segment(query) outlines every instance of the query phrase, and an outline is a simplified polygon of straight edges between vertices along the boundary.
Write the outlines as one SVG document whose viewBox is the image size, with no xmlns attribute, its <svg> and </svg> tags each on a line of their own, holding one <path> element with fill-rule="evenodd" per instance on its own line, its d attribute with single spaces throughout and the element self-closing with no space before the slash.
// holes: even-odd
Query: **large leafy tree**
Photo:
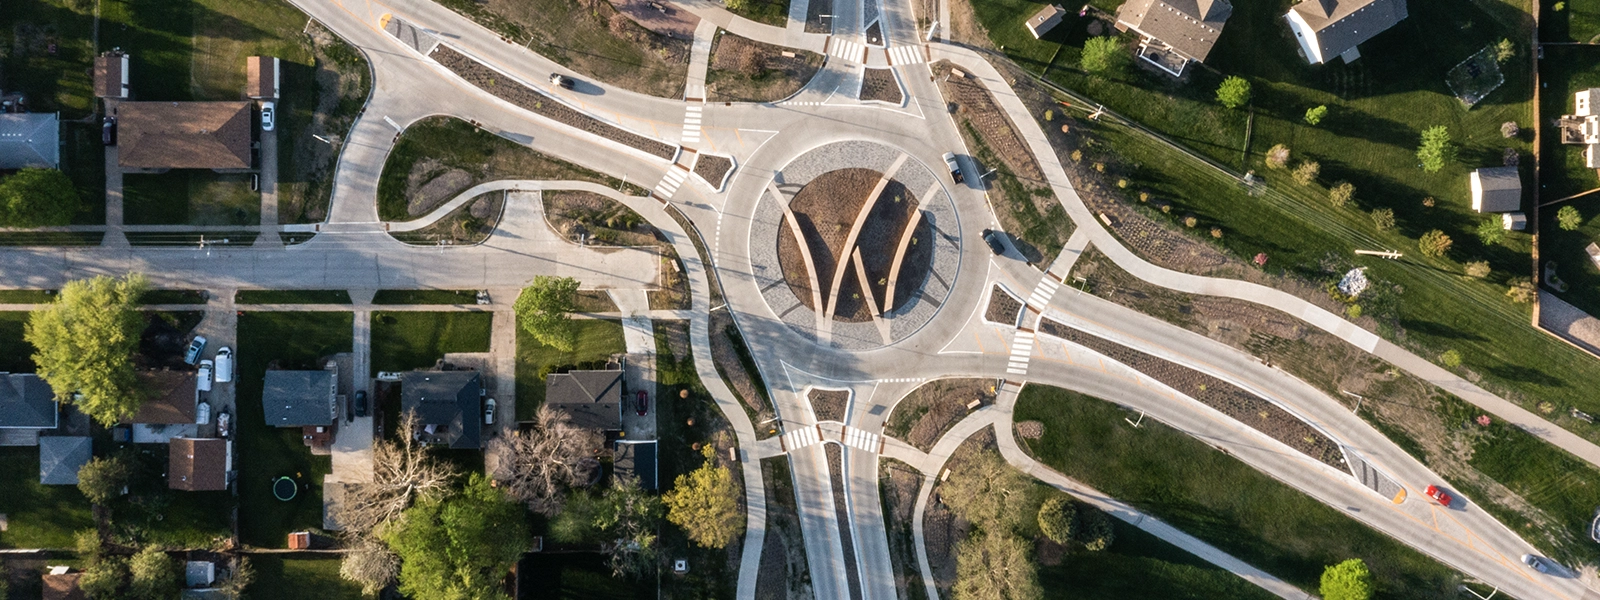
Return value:
<svg viewBox="0 0 1600 600">
<path fill-rule="evenodd" d="M 1327 567 L 1321 577 L 1320 584 L 1320 592 L 1324 600 L 1369 600 L 1374 592 L 1373 578 L 1366 564 L 1361 559 L 1349 559 L 1338 564 Z"/>
<path fill-rule="evenodd" d="M 381 537 L 401 559 L 399 590 L 410 597 L 449 600 L 505 599 L 501 582 L 514 564 L 529 547 L 525 507 L 491 485 L 487 478 L 474 473 L 462 493 L 440 501 L 423 501 L 406 510 L 399 520 L 383 528 Z"/>
<path fill-rule="evenodd" d="M 662 503 L 658 498 L 644 491 L 636 478 L 625 477 L 618 480 L 602 494 L 595 511 L 594 524 L 610 540 L 604 545 L 614 576 L 640 578 L 654 574 L 658 556 L 656 529 L 662 513 Z"/>
<path fill-rule="evenodd" d="M 709 444 L 704 447 L 705 462 L 699 469 L 677 477 L 672 490 L 662 497 L 668 510 L 667 519 L 684 529 L 690 538 L 698 545 L 709 548 L 723 548 L 743 531 L 743 518 L 738 505 L 738 493 L 729 469 L 716 463 L 713 447 Z"/>
<path fill-rule="evenodd" d="M 166 600 L 177 596 L 179 587 L 177 563 L 165 553 L 155 546 L 147 546 L 129 560 L 130 581 L 128 597 L 137 600 Z"/>
<path fill-rule="evenodd" d="M 1447 127 L 1440 125 L 1425 129 L 1421 136 L 1421 143 L 1417 152 L 1417 156 L 1424 171 L 1431 173 L 1441 170 L 1446 163 L 1455 158 L 1457 151 Z"/>
<path fill-rule="evenodd" d="M 1029 491 L 1034 487 L 1031 479 L 1019 471 L 1009 466 L 996 451 L 986 450 L 954 467 L 948 479 L 940 485 L 940 497 L 957 515 L 986 531 L 1009 532 L 1022 523 L 1029 515 L 1027 508 Z"/>
<path fill-rule="evenodd" d="M 70 282 L 64 286 L 54 303 L 31 314 L 25 330 L 25 339 L 37 349 L 33 357 L 39 374 L 61 399 L 78 403 L 78 409 L 107 427 L 131 417 L 144 401 L 131 361 L 145 323 L 137 310 L 139 297 L 147 288 L 146 279 L 136 273 L 121 279 L 103 277 Z"/>
<path fill-rule="evenodd" d="M 520 294 L 514 305 L 519 325 L 539 342 L 563 352 L 571 352 L 575 346 L 576 331 L 568 314 L 576 310 L 576 294 L 579 283 L 576 279 L 568 277 L 537 276 Z"/>
<path fill-rule="evenodd" d="M 1229 76 L 1219 86 L 1216 93 L 1216 97 L 1219 103 L 1230 109 L 1234 109 L 1249 103 L 1251 96 L 1251 85 L 1249 81 L 1241 77 L 1235 76 Z"/>
<path fill-rule="evenodd" d="M 957 551 L 957 578 L 953 589 L 956 600 L 1032 600 L 1042 598 L 1043 594 L 1034 564 L 1030 559 L 1028 544 L 1011 533 L 991 531 L 975 535 L 959 544 Z"/>
<path fill-rule="evenodd" d="M 0 182 L 0 224 L 13 227 L 30 227 L 61 226 L 69 224 L 74 214 L 79 210 L 80 200 L 72 181 L 62 172 L 53 169 L 25 168 Z"/>
<path fill-rule="evenodd" d="M 127 485 L 133 471 L 132 464 L 125 456 L 118 455 L 109 457 L 94 457 L 78 471 L 78 488 L 92 504 L 105 504 L 122 493 L 123 487 Z"/>
<path fill-rule="evenodd" d="M 1117 38 L 1109 36 L 1103 37 L 1092 37 L 1084 44 L 1080 66 L 1085 70 L 1092 73 L 1108 73 L 1118 71 L 1126 61 L 1127 54 L 1123 45 Z"/>
</svg>

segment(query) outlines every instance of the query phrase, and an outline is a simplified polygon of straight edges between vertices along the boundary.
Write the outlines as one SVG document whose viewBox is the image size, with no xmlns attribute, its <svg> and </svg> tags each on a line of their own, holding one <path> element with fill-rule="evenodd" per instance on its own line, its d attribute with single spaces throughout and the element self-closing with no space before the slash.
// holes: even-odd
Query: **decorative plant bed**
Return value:
<svg viewBox="0 0 1600 600">
<path fill-rule="evenodd" d="M 882 68 L 868 68 L 864 70 L 859 99 L 863 101 L 877 101 L 899 106 L 903 100 L 903 95 L 892 69 Z"/>
<path fill-rule="evenodd" d="M 855 248 L 844 248 L 857 216 L 883 174 L 870 169 L 848 168 L 827 172 L 815 178 L 796 194 L 789 206 L 805 235 L 825 304 L 828 300 L 837 269 L 851 269 L 840 282 L 833 314 L 836 321 L 863 322 L 871 319 L 872 308 L 854 270 L 852 253 L 859 248 L 870 289 L 870 297 L 880 303 L 887 290 L 887 279 L 904 230 L 915 216 L 918 205 L 917 199 L 899 182 L 891 179 L 884 187 L 857 236 Z M 791 228 L 784 226 L 778 232 L 779 260 L 789 286 L 802 303 L 811 308 L 812 296 L 803 258 Z M 922 281 L 931 261 L 931 252 L 921 251 L 932 245 L 928 234 L 921 230 L 913 236 L 923 248 L 911 247 L 897 277 L 902 281 Z M 911 285 L 896 288 L 896 302 L 904 301 L 913 289 Z"/>
<path fill-rule="evenodd" d="M 694 173 L 714 189 L 721 189 L 726 177 L 734 166 L 731 158 L 716 155 L 704 154 L 699 154 L 695 162 Z"/>
<path fill-rule="evenodd" d="M 814 389 L 809 391 L 808 396 L 818 421 L 844 421 L 850 393 L 842 390 L 828 390 Z"/>
<path fill-rule="evenodd" d="M 989 303 L 985 312 L 984 319 L 989 322 L 1006 325 L 1015 326 L 1019 323 L 1024 304 L 999 285 L 995 284 L 992 288 Z"/>
</svg>

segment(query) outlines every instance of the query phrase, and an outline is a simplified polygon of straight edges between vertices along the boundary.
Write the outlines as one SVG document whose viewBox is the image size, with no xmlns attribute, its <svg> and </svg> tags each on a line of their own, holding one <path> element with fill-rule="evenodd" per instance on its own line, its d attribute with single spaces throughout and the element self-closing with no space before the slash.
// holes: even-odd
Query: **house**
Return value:
<svg viewBox="0 0 1600 600">
<path fill-rule="evenodd" d="M 1324 64 L 1339 56 L 1348 64 L 1359 58 L 1358 46 L 1409 17 L 1405 0 L 1303 0 L 1291 8 L 1286 17 L 1306 59 L 1312 64 Z"/>
<path fill-rule="evenodd" d="M 118 165 L 125 168 L 162 170 L 175 169 L 249 170 L 253 167 L 252 151 L 253 115 L 250 102 L 227 101 L 223 102 L 124 102 L 117 106 L 119 137 Z"/>
<path fill-rule="evenodd" d="M 223 491 L 228 489 L 229 474 L 232 470 L 232 442 L 218 438 L 184 438 L 172 438 L 169 445 L 169 463 L 168 476 L 169 488 L 187 491 Z"/>
<path fill-rule="evenodd" d="M 1575 93 L 1575 112 L 1571 115 L 1563 115 L 1559 121 L 1562 144 L 1584 146 L 1583 154 L 1586 168 L 1600 168 L 1600 132 L 1600 111 L 1596 110 L 1596 102 L 1600 102 L 1600 88 L 1590 88 Z"/>
<path fill-rule="evenodd" d="M 1499 213 L 1519 211 L 1521 206 L 1521 182 L 1517 166 L 1508 166 L 1476 169 L 1469 175 L 1473 210 L 1478 212 Z"/>
<path fill-rule="evenodd" d="M 621 431 L 621 411 L 623 391 L 623 372 L 619 370 L 575 370 L 564 373 L 554 373 L 547 376 L 546 405 L 568 416 L 572 424 L 582 428 L 601 431 Z"/>
<path fill-rule="evenodd" d="M 639 480 L 641 488 L 647 490 L 654 490 L 658 488 L 657 441 L 617 441 L 614 447 L 613 462 L 614 475 L 621 477 L 635 477 Z"/>
<path fill-rule="evenodd" d="M 1128 0 L 1116 12 L 1116 25 L 1119 30 L 1136 32 L 1142 37 L 1137 54 L 1151 64 L 1176 77 L 1181 75 L 1189 62 L 1203 62 L 1213 47 L 1232 11 L 1232 6 L 1225 0 Z"/>
<path fill-rule="evenodd" d="M 251 56 L 246 59 L 247 77 L 246 96 L 255 99 L 262 99 L 271 100 L 279 97 L 280 75 L 280 61 L 277 57 Z"/>
<path fill-rule="evenodd" d="M 0 113 L 0 169 L 42 168 L 59 169 L 60 149 L 60 136 L 59 113 Z"/>
<path fill-rule="evenodd" d="M 1585 250 L 1588 255 L 1597 268 L 1600 268 L 1600 246 L 1595 243 L 1591 243 L 1585 247 Z"/>
<path fill-rule="evenodd" d="M 197 375 L 195 371 L 166 369 L 137 372 L 141 386 L 151 394 L 130 419 L 124 423 L 131 425 L 132 441 L 136 443 L 167 443 L 174 437 L 193 437 L 198 435 L 198 404 Z"/>
<path fill-rule="evenodd" d="M 1060 5 L 1047 5 L 1026 21 L 1026 27 L 1037 40 L 1061 23 L 1066 12 Z"/>
<path fill-rule="evenodd" d="M 46 566 L 46 572 L 41 576 L 43 592 L 41 596 L 42 600 L 87 600 L 87 596 L 80 587 L 80 579 L 85 574 L 70 572 L 72 568 L 65 566 Z"/>
<path fill-rule="evenodd" d="M 94 90 L 96 97 L 114 99 L 126 99 L 129 95 L 129 56 L 119 50 L 114 50 L 106 52 L 95 58 L 93 70 L 94 76 Z"/>
<path fill-rule="evenodd" d="M 39 438 L 40 483 L 46 485 L 76 485 L 78 481 L 78 471 L 92 458 L 92 441 L 90 437 L 82 436 L 48 436 Z"/>
<path fill-rule="evenodd" d="M 270 370 L 266 372 L 263 394 L 263 406 L 266 424 L 275 427 L 327 427 L 337 419 L 337 368 L 320 370 Z M 337 363 L 328 363 L 332 368 Z"/>
<path fill-rule="evenodd" d="M 452 449 L 478 449 L 481 444 L 482 419 L 484 391 L 480 374 L 475 371 L 412 371 L 401 374 L 401 408 L 403 412 L 416 414 L 422 428 L 421 439 L 426 443 L 445 445 Z"/>
<path fill-rule="evenodd" d="M 0 429 L 42 430 L 55 428 L 59 425 L 58 407 L 53 390 L 43 379 L 34 374 L 0 373 Z"/>
</svg>

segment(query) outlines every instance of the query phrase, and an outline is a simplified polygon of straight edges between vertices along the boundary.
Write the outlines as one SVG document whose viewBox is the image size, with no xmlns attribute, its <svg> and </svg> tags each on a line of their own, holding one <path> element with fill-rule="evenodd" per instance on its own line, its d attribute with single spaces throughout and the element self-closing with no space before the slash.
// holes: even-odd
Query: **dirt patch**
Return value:
<svg viewBox="0 0 1600 600">
<path fill-rule="evenodd" d="M 760 422 L 773 416 L 764 388 L 764 384 L 760 382 L 758 373 L 753 371 L 753 361 L 747 362 L 747 355 L 741 356 L 740 347 L 742 339 L 727 311 L 711 312 L 709 327 L 713 360 L 719 371 L 738 397 L 755 416 L 751 421 Z"/>
<path fill-rule="evenodd" d="M 871 311 L 850 257 L 851 250 L 843 247 L 866 198 L 882 177 L 881 173 L 869 169 L 849 168 L 828 172 L 814 179 L 797 193 L 790 205 L 815 262 L 824 303 L 830 296 L 830 290 L 837 268 L 851 269 L 843 276 L 835 302 L 834 319 L 845 322 L 864 322 L 871 319 Z M 856 238 L 872 299 L 881 301 L 887 290 L 887 280 L 902 235 L 917 211 L 918 200 L 897 181 L 891 179 L 884 187 Z M 791 289 L 806 307 L 813 309 L 809 279 L 800 250 L 789 227 L 779 228 L 779 261 Z M 931 244 L 919 242 L 929 238 L 925 229 L 914 235 L 919 241 L 906 256 L 898 274 L 899 280 L 920 283 L 931 266 Z M 909 298 L 916 285 L 897 286 L 894 307 Z"/>
<path fill-rule="evenodd" d="M 567 239 L 576 241 L 582 239 L 589 245 L 620 246 L 648 246 L 657 245 L 657 235 L 654 229 L 635 211 L 608 197 L 591 192 L 575 191 L 545 191 L 541 195 L 547 221 L 552 228 Z"/>
<path fill-rule="evenodd" d="M 863 101 L 876 101 L 883 102 L 897 106 L 903 102 L 904 97 L 892 69 L 884 68 L 866 68 L 864 71 L 859 99 Z"/>
<path fill-rule="evenodd" d="M 1256 332 L 1292 340 L 1304 338 L 1310 329 L 1303 322 L 1283 312 L 1240 300 L 1211 296 L 1194 296 L 1151 285 L 1133 276 L 1115 265 L 1103 253 L 1091 247 L 1080 257 L 1071 275 L 1083 278 L 1082 289 L 1087 292 L 1126 306 L 1138 306 L 1140 311 L 1163 319 L 1229 344 L 1240 345 Z"/>
<path fill-rule="evenodd" d="M 464 12 L 481 21 L 499 21 L 490 26 L 534 51 L 586 76 L 639 93 L 670 98 L 679 97 L 685 86 L 693 27 L 684 35 L 666 35 L 650 30 L 609 2 L 601 0 L 477 0 Z M 681 11 L 664 0 L 652 0 L 672 12 Z M 692 15 L 663 15 L 678 19 L 697 19 Z M 655 12 L 647 3 L 642 9 Z"/>
<path fill-rule="evenodd" d="M 882 503 L 897 590 L 906 590 L 906 596 L 917 597 L 912 590 L 920 590 L 923 585 L 917 559 L 912 525 L 916 500 L 924 477 L 920 472 L 897 460 L 884 458 L 880 459 L 879 478 L 880 495 Z"/>
<path fill-rule="evenodd" d="M 391 234 L 396 240 L 415 245 L 461 245 L 482 243 L 494 232 L 503 213 L 506 194 L 502 191 L 494 191 L 483 195 L 451 211 L 437 221 L 421 229 L 408 232 L 396 232 Z"/>
<path fill-rule="evenodd" d="M 887 434 L 902 440 L 925 452 L 929 451 L 946 432 L 969 413 L 968 405 L 975 400 L 984 403 L 992 403 L 994 396 L 992 389 L 994 379 L 969 378 L 965 379 L 942 379 L 929 382 L 917 388 L 900 400 L 895 406 L 885 428 Z"/>
<path fill-rule="evenodd" d="M 795 50 L 752 40 L 720 30 L 711 52 L 706 83 L 710 101 L 769 102 L 781 100 L 795 94 L 813 77 L 823 64 L 823 57 L 819 54 L 801 50 Z"/>
<path fill-rule="evenodd" d="M 296 116 L 297 108 L 290 98 L 279 99 L 279 141 L 278 219 L 280 223 L 311 223 L 325 220 L 331 196 L 332 179 L 339 148 L 311 136 L 317 135 L 341 144 L 367 98 L 370 87 L 370 72 L 365 61 L 358 52 L 318 23 L 313 22 L 305 29 L 314 51 L 315 58 L 309 82 L 316 87 L 315 107 L 308 107 L 309 120 Z M 297 72 L 308 67 L 286 63 L 284 69 Z M 293 77 L 298 73 L 287 73 L 287 77 Z"/>
<path fill-rule="evenodd" d="M 788 461 L 784 456 L 761 460 L 761 466 L 767 493 L 767 528 L 757 582 L 756 599 L 761 600 L 786 600 L 790 598 L 812 598 L 810 577 Z"/>
<path fill-rule="evenodd" d="M 700 154 L 696 160 L 694 173 L 711 187 L 720 189 L 727 174 L 733 167 L 732 159 L 727 157 L 714 155 Z"/>
<path fill-rule="evenodd" d="M 1020 321 L 1023 303 L 996 283 L 992 288 L 989 302 L 985 312 L 984 318 L 990 322 L 1016 326 Z"/>
<path fill-rule="evenodd" d="M 957 545 L 968 537 L 972 527 L 969 523 L 956 516 L 940 499 L 940 486 L 936 483 L 924 516 L 924 534 L 930 567 L 941 597 L 950 597 L 950 589 L 957 579 Z M 953 470 L 983 450 L 998 450 L 993 428 L 985 428 L 970 437 L 959 446 L 945 465 L 945 470 Z"/>
<path fill-rule="evenodd" d="M 441 166 L 439 171 L 418 169 L 412 171 L 408 185 L 407 196 L 408 200 L 407 209 L 408 215 L 415 217 L 424 215 L 429 213 L 471 186 L 473 178 L 470 173 L 459 169 L 448 169 Z"/>
<path fill-rule="evenodd" d="M 647 30 L 670 37 L 681 39 L 692 39 L 700 18 L 668 2 L 656 0 L 610 0 L 611 5 L 619 12 Z"/>
<path fill-rule="evenodd" d="M 813 389 L 808 392 L 808 397 L 818 421 L 844 421 L 851 392 L 840 390 L 831 390 Z"/>
<path fill-rule="evenodd" d="M 585 114 L 567 105 L 513 80 L 446 46 L 440 45 L 429 55 L 437 62 L 472 84 L 512 104 L 558 122 L 625 145 L 665 159 L 672 159 L 677 151 L 674 146 L 630 132 Z"/>
</svg>

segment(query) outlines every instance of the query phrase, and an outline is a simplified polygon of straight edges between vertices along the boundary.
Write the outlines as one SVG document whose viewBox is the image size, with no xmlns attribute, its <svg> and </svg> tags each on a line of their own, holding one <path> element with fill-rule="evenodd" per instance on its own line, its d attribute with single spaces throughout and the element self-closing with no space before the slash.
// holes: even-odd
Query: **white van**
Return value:
<svg viewBox="0 0 1600 600">
<path fill-rule="evenodd" d="M 201 360 L 197 377 L 197 390 L 201 392 L 207 392 L 212 390 L 212 377 L 214 369 L 214 365 L 213 360 Z"/>
<path fill-rule="evenodd" d="M 222 383 L 230 382 L 232 373 L 233 354 L 230 347 L 223 346 L 215 355 L 214 372 L 215 382 Z"/>
</svg>

